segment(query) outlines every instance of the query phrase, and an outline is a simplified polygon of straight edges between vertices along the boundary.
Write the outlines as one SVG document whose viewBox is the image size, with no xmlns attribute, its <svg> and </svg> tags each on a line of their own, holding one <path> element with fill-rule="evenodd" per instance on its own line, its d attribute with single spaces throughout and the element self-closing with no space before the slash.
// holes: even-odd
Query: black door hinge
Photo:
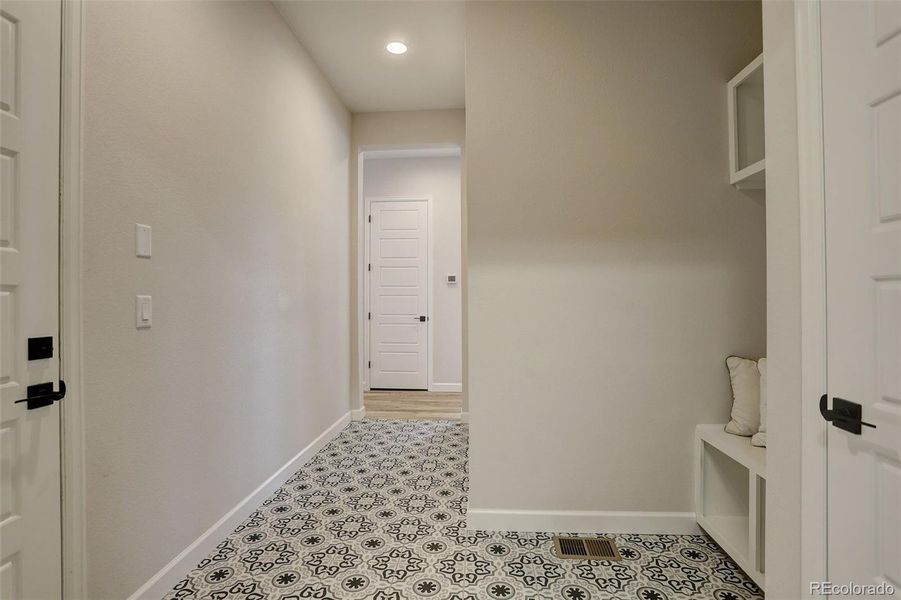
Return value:
<svg viewBox="0 0 901 600">
<path fill-rule="evenodd" d="M 368 363 L 367 368 L 371 368 L 371 361 L 368 361 Z"/>
<path fill-rule="evenodd" d="M 370 271 L 371 271 L 371 264 L 372 263 L 368 264 L 367 270 Z"/>
<path fill-rule="evenodd" d="M 368 312 L 367 315 L 367 319 L 370 320 L 371 320 L 371 312 Z"/>
<path fill-rule="evenodd" d="M 371 222 L 371 215 L 369 215 L 368 218 L 368 222 L 372 223 Z"/>
</svg>

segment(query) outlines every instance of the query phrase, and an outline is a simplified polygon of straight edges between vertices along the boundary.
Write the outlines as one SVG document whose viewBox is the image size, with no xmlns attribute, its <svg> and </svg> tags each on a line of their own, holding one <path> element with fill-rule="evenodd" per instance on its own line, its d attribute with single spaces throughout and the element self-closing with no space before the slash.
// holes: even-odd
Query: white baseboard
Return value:
<svg viewBox="0 0 901 600">
<path fill-rule="evenodd" d="M 469 508 L 467 512 L 466 522 L 468 529 L 495 531 L 588 533 L 682 534 L 699 534 L 700 529 L 696 522 L 694 513 L 661 512 L 589 511 L 541 511 L 477 509 Z"/>
<path fill-rule="evenodd" d="M 461 413 L 460 422 L 463 423 L 468 423 L 469 421 L 469 411 L 464 411 L 462 412 Z"/>
<path fill-rule="evenodd" d="M 359 421 L 365 419 L 366 411 L 365 407 L 357 409 L 352 409 L 350 412 L 352 422 L 353 421 Z"/>
<path fill-rule="evenodd" d="M 462 393 L 462 383 L 432 383 L 429 387 L 429 391 L 434 392 L 453 392 Z"/>
<path fill-rule="evenodd" d="M 348 411 L 294 457 L 279 469 L 257 488 L 230 510 L 129 597 L 129 600 L 157 600 L 163 596 L 203 559 L 267 498 L 330 441 L 351 421 L 352 411 Z"/>
</svg>

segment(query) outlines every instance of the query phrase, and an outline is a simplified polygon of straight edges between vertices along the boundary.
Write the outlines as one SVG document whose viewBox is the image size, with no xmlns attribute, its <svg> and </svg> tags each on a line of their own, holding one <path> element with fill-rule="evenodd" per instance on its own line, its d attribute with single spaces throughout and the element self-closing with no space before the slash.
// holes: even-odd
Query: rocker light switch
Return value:
<svg viewBox="0 0 901 600">
<path fill-rule="evenodd" d="M 135 324 L 136 328 L 150 328 L 152 325 L 152 297 L 148 295 L 137 295 L 135 298 Z"/>
<path fill-rule="evenodd" d="M 135 225 L 135 239 L 136 247 L 135 251 L 137 257 L 150 258 L 151 256 L 151 226 L 137 223 Z"/>
</svg>

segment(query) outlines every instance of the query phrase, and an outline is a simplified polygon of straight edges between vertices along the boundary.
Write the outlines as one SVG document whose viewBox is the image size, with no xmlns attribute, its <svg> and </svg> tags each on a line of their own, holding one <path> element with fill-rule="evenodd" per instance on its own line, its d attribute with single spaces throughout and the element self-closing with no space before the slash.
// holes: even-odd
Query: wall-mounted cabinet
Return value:
<svg viewBox="0 0 901 600">
<path fill-rule="evenodd" d="M 730 183 L 741 189 L 765 189 L 764 101 L 763 56 L 762 53 L 727 84 L 728 96 Z"/>
</svg>

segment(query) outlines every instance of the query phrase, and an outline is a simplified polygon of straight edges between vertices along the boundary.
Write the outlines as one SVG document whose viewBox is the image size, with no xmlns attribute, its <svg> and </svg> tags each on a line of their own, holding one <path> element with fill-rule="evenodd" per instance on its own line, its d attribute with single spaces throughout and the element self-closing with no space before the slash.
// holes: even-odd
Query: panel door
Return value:
<svg viewBox="0 0 901 600">
<path fill-rule="evenodd" d="M 429 356 L 428 331 L 428 285 L 429 281 L 428 202 L 424 200 L 410 201 L 371 201 L 370 247 L 370 387 L 377 389 L 427 389 Z"/>
<path fill-rule="evenodd" d="M 58 341 L 59 164 L 60 2 L 4 1 L 0 2 L 0 196 L 0 388 L 0 599 L 49 599 L 61 597 L 60 479 L 60 424 L 58 403 L 31 410 L 18 400 L 26 397 L 30 385 L 49 383 L 55 390 L 59 376 Z M 27 361 L 27 338 L 52 336 L 54 357 Z"/>
<path fill-rule="evenodd" d="M 836 397 L 862 405 L 862 419 L 876 427 L 863 426 L 859 435 L 828 426 L 828 578 L 835 583 L 878 584 L 885 581 L 901 587 L 901 2 L 822 2 L 822 24 L 827 280 L 827 392 L 834 407 Z"/>
</svg>

